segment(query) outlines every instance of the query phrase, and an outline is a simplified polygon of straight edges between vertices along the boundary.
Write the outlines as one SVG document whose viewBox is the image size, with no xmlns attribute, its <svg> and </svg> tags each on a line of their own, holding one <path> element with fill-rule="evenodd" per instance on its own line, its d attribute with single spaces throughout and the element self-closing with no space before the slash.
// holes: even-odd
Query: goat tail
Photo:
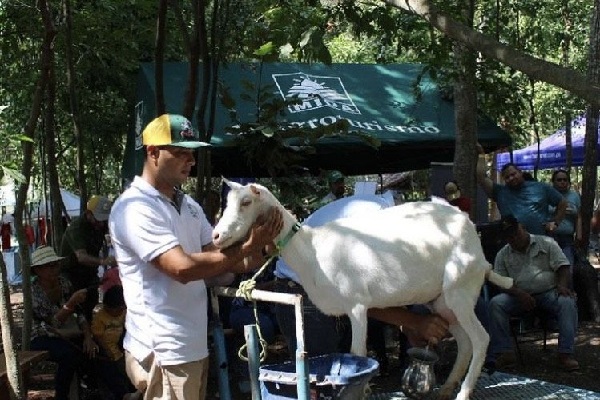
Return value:
<svg viewBox="0 0 600 400">
<path fill-rule="evenodd" d="M 490 269 L 486 271 L 486 279 L 495 285 L 503 289 L 510 289 L 513 285 L 513 279 L 509 277 L 505 277 L 500 275 L 493 271 L 493 270 Z"/>
</svg>

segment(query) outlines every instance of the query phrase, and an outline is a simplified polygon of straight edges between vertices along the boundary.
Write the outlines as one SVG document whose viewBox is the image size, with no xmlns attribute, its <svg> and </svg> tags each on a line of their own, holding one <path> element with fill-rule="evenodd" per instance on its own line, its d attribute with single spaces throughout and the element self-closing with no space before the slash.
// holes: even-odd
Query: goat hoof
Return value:
<svg viewBox="0 0 600 400">
<path fill-rule="evenodd" d="M 457 394 L 456 399 L 457 400 L 469 400 L 470 396 L 470 392 L 468 391 L 462 391 L 462 390 Z"/>
<path fill-rule="evenodd" d="M 439 390 L 437 394 L 437 399 L 440 400 L 448 400 L 452 398 L 452 396 L 454 389 L 455 385 L 443 385 Z"/>
</svg>

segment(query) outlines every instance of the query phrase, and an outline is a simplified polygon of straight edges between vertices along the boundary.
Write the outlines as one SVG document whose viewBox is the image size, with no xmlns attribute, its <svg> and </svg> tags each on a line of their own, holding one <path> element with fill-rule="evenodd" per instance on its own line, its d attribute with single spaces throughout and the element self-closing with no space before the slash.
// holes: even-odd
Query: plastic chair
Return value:
<svg viewBox="0 0 600 400">
<path fill-rule="evenodd" d="M 510 318 L 510 324 L 511 334 L 513 338 L 518 359 L 520 364 L 524 365 L 522 354 L 519 344 L 530 341 L 537 341 L 538 339 L 534 338 L 524 339 L 518 337 L 530 333 L 537 329 L 541 329 L 543 343 L 542 347 L 544 351 L 547 349 L 547 338 L 550 325 L 550 318 L 543 310 L 534 310 L 521 316 L 514 316 Z M 539 322 L 539 327 L 535 326 L 536 318 Z"/>
<path fill-rule="evenodd" d="M 543 350 L 546 350 L 547 346 L 547 337 L 550 326 L 550 319 L 543 310 L 536 310 L 538 309 L 520 316 L 514 316 L 510 318 L 509 323 L 512 337 L 514 341 L 517 356 L 520 364 L 524 365 L 522 354 L 519 344 L 528 341 L 535 341 L 538 339 L 520 339 L 519 336 L 530 333 L 535 329 L 535 319 L 539 319 L 539 325 L 537 329 L 542 329 Z M 482 295 L 485 307 L 487 309 L 490 299 L 494 296 L 495 292 L 493 285 L 485 283 L 482 288 L 481 297 Z M 483 317 L 479 312 L 478 317 L 484 325 L 487 331 L 487 317 Z"/>
</svg>

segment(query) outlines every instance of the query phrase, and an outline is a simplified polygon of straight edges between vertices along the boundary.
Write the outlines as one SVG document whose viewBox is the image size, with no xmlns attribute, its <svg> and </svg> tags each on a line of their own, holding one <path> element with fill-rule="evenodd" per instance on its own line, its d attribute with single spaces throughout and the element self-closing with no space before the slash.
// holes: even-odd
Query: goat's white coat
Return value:
<svg viewBox="0 0 600 400">
<path fill-rule="evenodd" d="M 352 327 L 352 353 L 366 356 L 366 325 L 368 308 L 381 308 L 431 302 L 434 310 L 449 320 L 451 332 L 457 341 L 458 355 L 453 370 L 440 391 L 440 397 L 447 398 L 469 369 L 457 398 L 466 400 L 474 387 L 484 361 L 489 338 L 474 313 L 474 306 L 486 275 L 494 283 L 506 288 L 512 286 L 512 279 L 501 277 L 490 271 L 491 267 L 485 259 L 475 227 L 466 214 L 451 206 L 429 202 L 414 202 L 386 209 L 363 216 L 336 220 L 316 228 L 302 227 L 289 241 L 280 254 L 298 275 L 301 283 L 312 302 L 323 312 L 330 315 L 348 314 Z M 296 221 L 265 187 L 254 184 L 244 186 L 231 182 L 227 182 L 231 189 L 227 201 L 228 205 L 214 231 L 213 238 L 217 246 L 226 247 L 244 238 L 257 216 L 265 212 L 272 206 L 280 207 L 284 216 L 284 226 L 277 240 L 281 240 L 292 228 Z"/>
</svg>

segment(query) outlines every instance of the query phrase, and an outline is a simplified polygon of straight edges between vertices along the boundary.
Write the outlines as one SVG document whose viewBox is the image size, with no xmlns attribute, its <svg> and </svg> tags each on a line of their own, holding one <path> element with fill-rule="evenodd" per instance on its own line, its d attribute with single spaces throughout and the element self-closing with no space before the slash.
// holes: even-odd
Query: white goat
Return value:
<svg viewBox="0 0 600 400">
<path fill-rule="evenodd" d="M 290 239 L 281 251 L 281 255 L 289 266 L 294 269 L 311 301 L 324 313 L 330 315 L 349 315 L 352 329 L 352 354 L 366 356 L 367 309 L 430 303 L 434 310 L 450 322 L 450 331 L 456 340 L 458 348 L 457 358 L 449 377 L 438 393 L 440 398 L 449 398 L 463 376 L 466 376 L 457 399 L 468 399 L 475 385 L 483 365 L 489 337 L 474 313 L 474 306 L 485 278 L 504 289 L 512 286 L 512 279 L 497 275 L 485 259 L 475 227 L 466 214 L 451 206 L 426 202 L 408 203 L 369 214 L 361 218 L 340 219 L 316 228 L 302 227 L 294 234 L 293 229 L 297 221 L 264 186 L 256 184 L 243 185 L 226 181 L 231 190 L 227 198 L 227 207 L 213 232 L 213 241 L 218 247 L 225 248 L 243 239 L 256 218 L 273 206 L 277 206 L 283 214 L 284 225 L 277 240 Z"/>
</svg>

